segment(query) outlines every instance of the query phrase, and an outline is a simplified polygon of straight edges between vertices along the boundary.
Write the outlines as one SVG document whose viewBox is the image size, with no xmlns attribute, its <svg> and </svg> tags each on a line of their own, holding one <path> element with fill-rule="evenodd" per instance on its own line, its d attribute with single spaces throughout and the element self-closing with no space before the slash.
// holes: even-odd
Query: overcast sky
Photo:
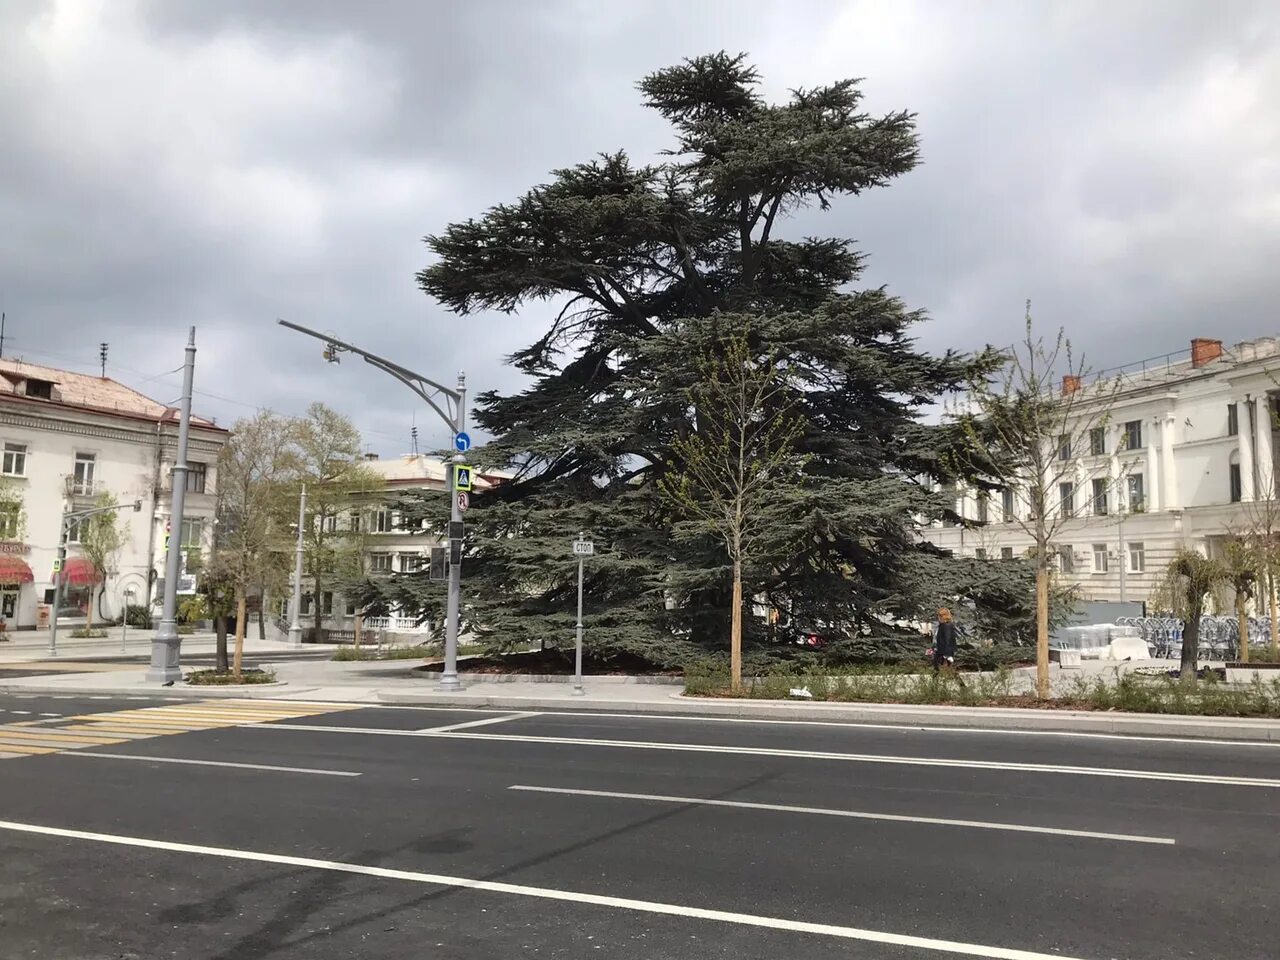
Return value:
<svg viewBox="0 0 1280 960">
<path fill-rule="evenodd" d="M 197 326 L 196 410 L 227 423 L 262 406 L 294 414 L 320 398 L 354 417 L 374 451 L 404 454 L 415 418 L 426 449 L 448 441 L 436 418 L 393 381 L 352 359 L 330 368 L 316 344 L 274 326 L 276 316 L 333 332 L 447 382 L 464 367 L 473 391 L 519 384 L 501 358 L 543 332 L 547 310 L 457 319 L 418 291 L 413 274 L 428 261 L 422 238 L 544 180 L 551 169 L 622 147 L 646 161 L 671 142 L 659 117 L 641 107 L 633 84 L 648 71 L 706 51 L 746 51 L 761 68 L 768 96 L 849 76 L 863 76 L 868 109 L 917 111 L 924 164 L 886 189 L 803 215 L 792 230 L 853 237 L 870 256 L 869 278 L 931 314 L 919 338 L 931 350 L 1013 340 L 1028 296 L 1045 327 L 1063 325 L 1099 368 L 1184 349 L 1195 334 L 1235 341 L 1280 332 L 1280 3 L 1261 2 L 814 2 L 578 2 L 377 0 L 4 2 L 0 7 L 0 303 L 9 318 L 4 353 L 71 369 L 96 369 L 99 340 L 111 343 L 108 373 L 166 403 L 176 399 L 187 325 Z"/>
</svg>

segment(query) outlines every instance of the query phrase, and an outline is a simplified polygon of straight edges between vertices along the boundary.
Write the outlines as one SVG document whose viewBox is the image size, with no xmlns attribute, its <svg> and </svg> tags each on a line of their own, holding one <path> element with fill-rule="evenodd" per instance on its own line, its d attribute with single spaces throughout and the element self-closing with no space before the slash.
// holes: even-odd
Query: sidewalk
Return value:
<svg viewBox="0 0 1280 960">
<path fill-rule="evenodd" d="M 1033 709 L 745 700 L 684 697 L 679 684 L 636 682 L 634 678 L 586 677 L 586 696 L 573 696 L 572 684 L 543 678 L 499 681 L 464 676 L 465 690 L 452 693 L 439 692 L 434 677 L 412 671 L 413 661 L 338 662 L 318 661 L 285 661 L 265 664 L 275 669 L 280 684 L 233 687 L 195 687 L 179 683 L 167 688 L 145 680 L 145 669 L 134 665 L 117 665 L 108 672 L 71 672 L 49 675 L 0 678 L 0 692 L 23 694 L 138 696 L 144 695 L 204 699 L 232 697 L 417 706 L 444 706 L 514 710 L 584 710 L 757 720 L 879 724 L 906 726 L 1132 735 L 1280 743 L 1280 720 L 1200 717 Z M 256 653 L 269 653 L 268 642 L 254 641 L 246 647 Z"/>
<path fill-rule="evenodd" d="M 56 660 L 49 657 L 50 630 L 15 631 L 8 634 L 8 640 L 0 642 L 0 664 L 33 660 L 56 662 L 65 659 L 135 656 L 149 656 L 154 629 L 129 628 L 125 631 L 119 626 L 103 626 L 108 636 L 97 638 L 73 638 L 69 627 L 59 627 Z M 331 650 L 337 647 L 323 644 L 292 645 L 286 641 L 260 640 L 255 635 L 245 641 L 246 650 L 258 654 L 285 651 Z M 212 653 L 216 648 L 216 636 L 212 631 L 192 633 L 181 637 L 182 655 Z M 234 641 L 229 636 L 228 646 Z"/>
</svg>

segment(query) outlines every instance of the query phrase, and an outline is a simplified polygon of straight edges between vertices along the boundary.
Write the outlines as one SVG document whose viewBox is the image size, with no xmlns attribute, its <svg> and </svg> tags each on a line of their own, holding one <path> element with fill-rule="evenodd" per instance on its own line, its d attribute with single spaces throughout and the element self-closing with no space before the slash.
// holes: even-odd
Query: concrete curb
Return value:
<svg viewBox="0 0 1280 960">
<path fill-rule="evenodd" d="M 281 687 L 288 685 L 286 680 L 270 684 L 255 684 L 234 686 L 222 685 L 204 687 L 187 685 L 168 687 L 125 688 L 117 687 L 81 687 L 9 685 L 0 684 L 0 694 L 73 697 L 106 696 L 148 696 L 157 698 L 178 697 L 197 699 L 248 697 L 271 699 L 273 694 Z M 281 697 L 277 699 L 306 699 L 300 695 L 293 698 Z"/>
</svg>

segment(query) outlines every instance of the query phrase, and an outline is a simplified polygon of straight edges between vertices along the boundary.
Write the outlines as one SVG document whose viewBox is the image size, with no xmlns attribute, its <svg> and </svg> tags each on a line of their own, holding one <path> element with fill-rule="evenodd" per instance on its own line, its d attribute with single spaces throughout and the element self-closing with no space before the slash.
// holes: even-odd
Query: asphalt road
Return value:
<svg viewBox="0 0 1280 960">
<path fill-rule="evenodd" d="M 1280 954 L 1273 904 L 1280 858 L 1280 747 L 1097 737 L 597 715 L 392 708 L 334 709 L 268 704 L 0 698 L 0 724 L 38 720 L 39 730 L 152 731 L 110 744 L 0 761 L 0 958 L 54 960 L 433 958 L 944 958 L 1136 960 L 1273 958 Z"/>
</svg>

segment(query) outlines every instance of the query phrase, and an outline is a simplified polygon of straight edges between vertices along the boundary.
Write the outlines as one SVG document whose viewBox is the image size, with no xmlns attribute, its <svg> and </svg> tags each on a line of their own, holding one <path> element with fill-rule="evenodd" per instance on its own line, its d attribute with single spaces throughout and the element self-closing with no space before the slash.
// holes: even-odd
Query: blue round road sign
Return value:
<svg viewBox="0 0 1280 960">
<path fill-rule="evenodd" d="M 461 452 L 467 452 L 471 446 L 471 439 L 466 432 L 460 432 L 455 435 L 454 443 L 457 450 Z"/>
</svg>

